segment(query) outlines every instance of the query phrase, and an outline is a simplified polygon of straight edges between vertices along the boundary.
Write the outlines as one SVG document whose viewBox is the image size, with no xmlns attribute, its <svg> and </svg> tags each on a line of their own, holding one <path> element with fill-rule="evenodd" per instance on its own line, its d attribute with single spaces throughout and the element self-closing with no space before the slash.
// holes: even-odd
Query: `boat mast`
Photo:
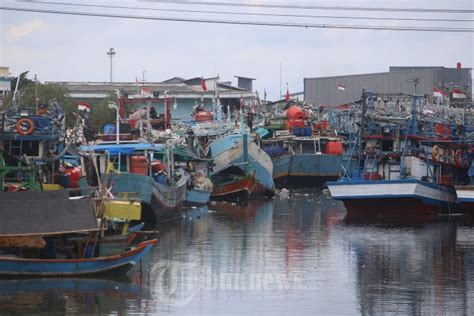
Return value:
<svg viewBox="0 0 474 316">
<path fill-rule="evenodd" d="M 369 96 L 372 96 L 372 93 L 363 90 L 361 98 L 361 116 L 358 139 L 357 138 L 358 153 L 357 168 L 356 177 L 360 177 L 360 167 L 362 159 L 362 139 L 364 130 L 365 122 L 366 109 L 367 105 L 367 100 Z"/>
</svg>

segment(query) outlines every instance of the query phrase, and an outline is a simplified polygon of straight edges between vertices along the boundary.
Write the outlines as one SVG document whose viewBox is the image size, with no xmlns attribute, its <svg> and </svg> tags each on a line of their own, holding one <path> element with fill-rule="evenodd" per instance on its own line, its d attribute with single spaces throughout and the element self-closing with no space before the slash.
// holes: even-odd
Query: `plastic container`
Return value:
<svg viewBox="0 0 474 316">
<path fill-rule="evenodd" d="M 307 119 L 307 115 L 306 114 L 301 108 L 295 106 L 291 106 L 287 111 L 287 116 L 289 120 L 305 120 Z"/>
<path fill-rule="evenodd" d="M 197 112 L 194 116 L 195 120 L 198 122 L 209 121 L 213 121 L 213 112 L 201 111 L 203 112 Z"/>
<path fill-rule="evenodd" d="M 291 130 L 295 127 L 304 128 L 304 120 L 299 120 L 299 119 L 297 120 L 288 120 L 286 123 L 286 129 Z"/>
<path fill-rule="evenodd" d="M 326 120 L 321 120 L 319 124 L 319 129 L 322 131 L 328 131 L 329 129 L 329 122 Z"/>
<path fill-rule="evenodd" d="M 144 156 L 132 156 L 130 159 L 130 173 L 146 175 L 148 175 L 148 161 L 146 157 Z"/>
<path fill-rule="evenodd" d="M 312 128 L 310 127 L 305 127 L 305 136 L 311 136 L 312 134 Z"/>
<path fill-rule="evenodd" d="M 70 188 L 77 188 L 78 186 L 78 182 L 81 176 L 81 167 L 73 167 L 75 168 L 70 168 L 65 170 L 65 173 L 69 175 L 70 179 Z"/>
<path fill-rule="evenodd" d="M 342 142 L 335 141 L 331 141 L 327 143 L 325 149 L 325 154 L 334 155 L 342 155 L 343 151 L 343 149 Z"/>
</svg>

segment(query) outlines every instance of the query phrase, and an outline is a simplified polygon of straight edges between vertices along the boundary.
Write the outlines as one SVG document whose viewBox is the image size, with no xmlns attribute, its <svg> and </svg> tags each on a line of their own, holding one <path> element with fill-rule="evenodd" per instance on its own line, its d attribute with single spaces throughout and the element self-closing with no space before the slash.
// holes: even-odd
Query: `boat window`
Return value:
<svg viewBox="0 0 474 316">
<path fill-rule="evenodd" d="M 22 156 L 24 153 L 26 156 L 35 157 L 39 157 L 40 154 L 39 150 L 40 146 L 39 145 L 39 141 L 28 141 L 22 140 L 24 141 L 12 141 L 10 142 L 6 141 L 4 147 L 7 150 L 9 150 L 11 155 L 14 156 Z"/>
</svg>

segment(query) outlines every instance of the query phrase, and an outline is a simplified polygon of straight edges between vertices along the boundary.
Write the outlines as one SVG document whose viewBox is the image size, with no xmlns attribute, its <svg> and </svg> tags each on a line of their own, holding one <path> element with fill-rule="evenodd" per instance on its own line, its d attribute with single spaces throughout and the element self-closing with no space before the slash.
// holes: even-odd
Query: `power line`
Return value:
<svg viewBox="0 0 474 316">
<path fill-rule="evenodd" d="M 54 10 L 38 9 L 7 7 L 0 7 L 1 10 L 25 12 L 44 13 L 64 15 L 82 16 L 91 17 L 118 18 L 125 19 L 146 20 L 165 21 L 199 23 L 221 24 L 240 25 L 265 26 L 280 27 L 306 28 L 334 29 L 370 30 L 389 31 L 409 31 L 432 32 L 444 32 L 467 33 L 474 33 L 474 28 L 459 28 L 437 27 L 414 27 L 392 26 L 375 26 L 353 25 L 322 24 L 300 23 L 267 22 L 261 21 L 218 20 L 212 19 L 181 18 L 169 17 L 140 16 L 119 14 L 94 13 Z"/>
<path fill-rule="evenodd" d="M 392 21 L 406 21 L 429 22 L 474 22 L 474 19 L 456 19 L 434 18 L 409 18 L 379 17 L 357 16 L 345 16 L 323 15 L 292 14 L 266 13 L 255 13 L 243 12 L 221 11 L 198 10 L 184 9 L 170 9 L 146 7 L 107 5 L 88 4 L 78 3 L 67 3 L 48 1 L 28 1 L 20 0 L 16 2 L 32 2 L 36 4 L 46 4 L 68 6 L 90 7 L 99 8 L 104 8 L 121 9 L 150 11 L 169 12 L 192 13 L 217 14 L 223 14 L 247 16 L 284 17 L 305 18 L 341 19 L 354 20 L 369 20 Z"/>
<path fill-rule="evenodd" d="M 397 8 L 367 7 L 361 7 L 333 6 L 311 5 L 300 5 L 277 3 L 241 3 L 217 1 L 184 1 L 162 0 L 139 0 L 139 2 L 169 3 L 175 4 L 190 5 L 217 6 L 247 7 L 267 8 L 278 9 L 304 9 L 319 10 L 352 11 L 363 11 L 386 12 L 406 12 L 429 13 L 474 13 L 474 10 L 468 9 L 454 9 L 432 8 Z"/>
</svg>

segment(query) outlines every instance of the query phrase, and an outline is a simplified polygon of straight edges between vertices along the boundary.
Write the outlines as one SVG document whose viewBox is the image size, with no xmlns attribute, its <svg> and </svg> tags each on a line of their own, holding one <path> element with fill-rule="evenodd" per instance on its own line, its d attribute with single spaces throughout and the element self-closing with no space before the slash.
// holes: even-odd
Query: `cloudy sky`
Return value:
<svg viewBox="0 0 474 316">
<path fill-rule="evenodd" d="M 114 59 L 114 81 L 134 81 L 136 77 L 141 78 L 144 69 L 147 81 L 161 81 L 177 75 L 186 78 L 198 76 L 210 77 L 218 73 L 223 81 L 235 81 L 234 74 L 256 78 L 255 88 L 261 92 L 266 88 L 269 100 L 277 98 L 280 90 L 280 64 L 282 71 L 283 91 L 287 81 L 291 92 L 303 91 L 303 78 L 386 71 L 390 65 L 427 65 L 453 67 L 460 61 L 464 67 L 473 67 L 474 33 L 407 32 L 256 26 L 208 24 L 77 16 L 0 10 L 0 66 L 8 66 L 13 76 L 28 70 L 42 81 L 109 81 L 109 60 L 106 53 L 111 46 L 118 53 Z M 65 6 L 54 4 L 29 3 L 1 0 L 1 6 L 143 16 L 193 18 L 204 18 L 216 20 L 242 20 L 299 23 L 353 25 L 379 25 L 429 27 L 436 26 L 474 28 L 474 22 L 448 22 L 353 20 L 344 19 L 254 16 L 200 13 Z M 474 14 L 342 11 L 281 8 L 210 6 L 161 3 L 150 1 L 86 1 L 74 0 L 68 3 L 130 6 L 143 8 L 285 14 L 379 17 L 467 19 L 474 20 Z M 277 3 L 297 5 L 328 5 L 370 7 L 474 9 L 473 0 L 449 0 L 351 1 L 330 0 L 312 1 L 294 0 L 248 1 L 229 0 L 225 2 L 270 4 Z"/>
</svg>

